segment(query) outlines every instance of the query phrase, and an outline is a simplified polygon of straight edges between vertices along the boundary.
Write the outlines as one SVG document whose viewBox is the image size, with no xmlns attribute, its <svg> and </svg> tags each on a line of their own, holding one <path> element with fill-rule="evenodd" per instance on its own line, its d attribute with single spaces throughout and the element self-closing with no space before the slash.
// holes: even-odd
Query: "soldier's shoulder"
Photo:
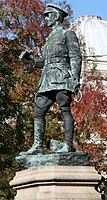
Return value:
<svg viewBox="0 0 107 200">
<path fill-rule="evenodd" d="M 76 33 L 70 28 L 68 29 L 66 29 L 64 34 L 65 36 L 65 38 L 70 39 L 77 39 Z"/>
<path fill-rule="evenodd" d="M 64 31 L 65 34 L 70 34 L 75 35 L 76 33 L 70 28 L 66 29 Z"/>
</svg>

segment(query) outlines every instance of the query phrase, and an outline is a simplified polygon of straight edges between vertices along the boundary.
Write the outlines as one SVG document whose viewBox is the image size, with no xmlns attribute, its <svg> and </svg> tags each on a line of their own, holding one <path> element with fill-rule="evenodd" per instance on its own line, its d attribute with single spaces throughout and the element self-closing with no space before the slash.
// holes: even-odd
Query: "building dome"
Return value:
<svg viewBox="0 0 107 200">
<path fill-rule="evenodd" d="M 78 38 L 82 38 L 82 39 L 86 45 L 85 49 L 86 51 L 87 59 L 91 59 L 89 58 L 96 60 L 98 65 L 98 69 L 103 72 L 105 72 L 107 73 L 107 21 L 103 21 L 101 17 L 95 16 L 80 16 L 72 25 L 72 26 L 76 33 Z"/>
</svg>

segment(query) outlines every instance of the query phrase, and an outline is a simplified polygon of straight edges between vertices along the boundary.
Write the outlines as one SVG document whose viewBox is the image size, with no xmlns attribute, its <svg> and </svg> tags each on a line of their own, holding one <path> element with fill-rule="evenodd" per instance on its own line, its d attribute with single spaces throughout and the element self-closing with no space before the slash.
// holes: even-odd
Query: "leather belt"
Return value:
<svg viewBox="0 0 107 200">
<path fill-rule="evenodd" d="M 69 58 L 65 57 L 66 58 L 62 57 L 52 57 L 50 58 L 46 58 L 44 62 L 45 65 L 50 64 L 62 62 L 60 63 L 69 63 Z"/>
</svg>

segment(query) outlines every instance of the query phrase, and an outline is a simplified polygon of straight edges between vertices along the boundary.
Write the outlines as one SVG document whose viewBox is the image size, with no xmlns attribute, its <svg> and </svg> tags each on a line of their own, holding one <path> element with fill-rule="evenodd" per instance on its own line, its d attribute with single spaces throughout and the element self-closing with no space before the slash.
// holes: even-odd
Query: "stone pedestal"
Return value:
<svg viewBox="0 0 107 200">
<path fill-rule="evenodd" d="M 95 187 L 100 179 L 100 176 L 94 168 L 95 167 L 87 166 L 44 166 L 40 167 L 31 168 L 21 171 L 17 172 L 15 177 L 14 178 L 10 183 L 11 186 L 17 190 L 17 194 L 15 198 L 15 200 L 101 200 L 101 195 L 95 189 Z"/>
</svg>

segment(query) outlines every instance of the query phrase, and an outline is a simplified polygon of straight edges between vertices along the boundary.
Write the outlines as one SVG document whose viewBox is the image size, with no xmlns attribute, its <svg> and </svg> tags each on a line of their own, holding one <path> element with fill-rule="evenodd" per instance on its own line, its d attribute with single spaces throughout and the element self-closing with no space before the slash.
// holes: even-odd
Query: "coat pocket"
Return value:
<svg viewBox="0 0 107 200">
<path fill-rule="evenodd" d="M 58 67 L 54 67 L 56 68 L 51 68 L 51 83 L 56 84 L 61 83 L 59 84 L 64 83 L 66 83 L 66 81 L 69 77 L 70 79 L 70 75 L 67 69 L 62 68 Z"/>
</svg>

